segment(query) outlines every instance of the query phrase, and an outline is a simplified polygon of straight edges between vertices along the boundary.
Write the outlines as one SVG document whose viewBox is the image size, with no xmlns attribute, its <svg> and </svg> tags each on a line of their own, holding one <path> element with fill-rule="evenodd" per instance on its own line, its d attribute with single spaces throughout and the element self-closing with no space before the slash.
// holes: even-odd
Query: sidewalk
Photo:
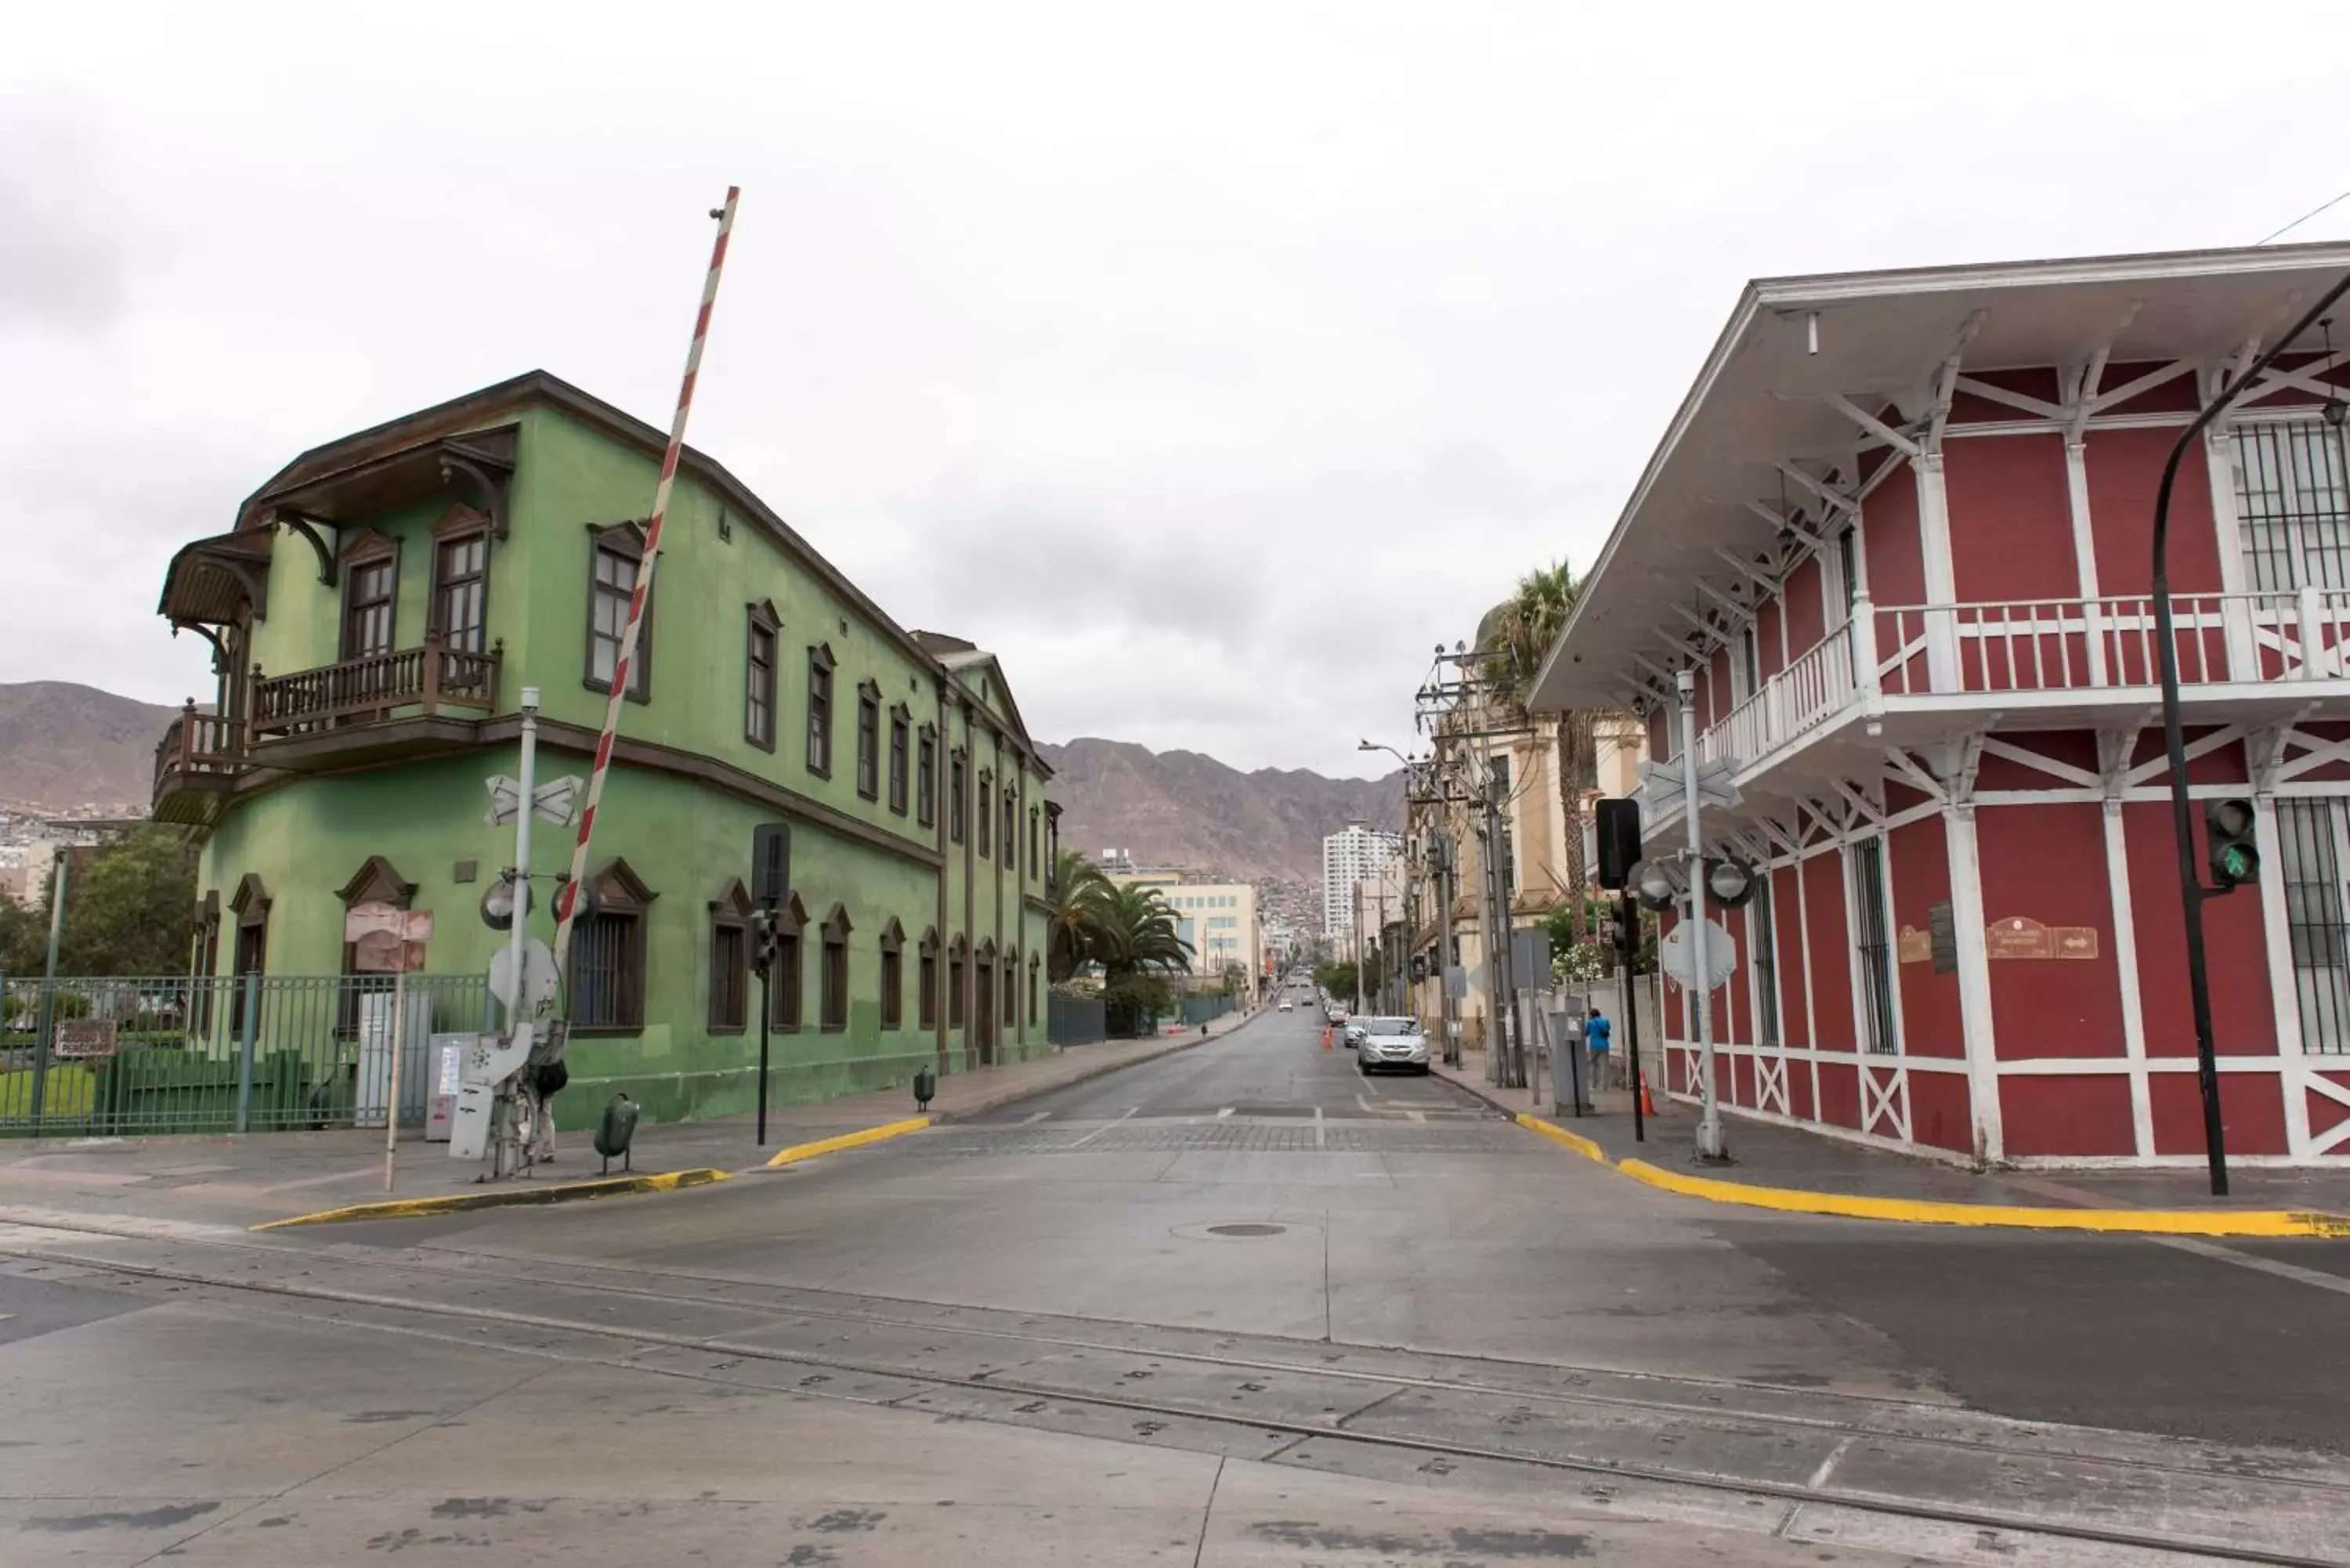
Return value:
<svg viewBox="0 0 2350 1568">
<path fill-rule="evenodd" d="M 1658 1115 L 1646 1119 L 1646 1142 L 1635 1142 L 1630 1094 L 1617 1089 L 1586 1094 L 1593 1113 L 1580 1117 L 1557 1110 L 1547 1075 L 1537 1106 L 1525 1089 L 1499 1089 L 1487 1083 L 1483 1054 L 1471 1051 L 1459 1067 L 1434 1063 L 1434 1072 L 1512 1116 L 1530 1115 L 1594 1144 L 1606 1164 L 1639 1160 L 1669 1175 L 1750 1188 L 1907 1203 L 1981 1205 L 2043 1210 L 2124 1210 L 2303 1211 L 2350 1216 L 2350 1170 L 2230 1168 L 2230 1195 L 2214 1199 L 2201 1167 L 2134 1170 L 2028 1171 L 2008 1169 L 1982 1172 L 1725 1112 L 1723 1125 L 1731 1164 L 1700 1163 L 1693 1156 L 1696 1107 L 1651 1091 Z"/>
<path fill-rule="evenodd" d="M 61 1219 L 161 1220 L 244 1228 L 354 1204 L 496 1193 L 520 1202 L 550 1200 L 548 1189 L 596 1180 L 600 1162 L 584 1131 L 564 1134 L 553 1167 L 494 1186 L 477 1182 L 478 1162 L 452 1160 L 445 1146 L 404 1134 L 399 1146 L 395 1191 L 384 1192 L 384 1134 L 380 1130 L 86 1140 L 7 1140 L 0 1143 L 0 1222 Z M 763 1168 L 777 1151 L 908 1121 L 918 1114 L 910 1091 L 901 1087 L 771 1109 L 766 1144 L 756 1144 L 753 1117 L 639 1127 L 634 1142 L 634 1172 L 642 1178 L 689 1173 L 685 1185 Z M 1234 1014 L 1210 1023 L 1207 1033 L 1072 1045 L 1034 1060 L 944 1075 L 927 1114 L 931 1123 L 972 1116 L 1199 1044 L 1241 1027 L 1253 1014 Z"/>
</svg>

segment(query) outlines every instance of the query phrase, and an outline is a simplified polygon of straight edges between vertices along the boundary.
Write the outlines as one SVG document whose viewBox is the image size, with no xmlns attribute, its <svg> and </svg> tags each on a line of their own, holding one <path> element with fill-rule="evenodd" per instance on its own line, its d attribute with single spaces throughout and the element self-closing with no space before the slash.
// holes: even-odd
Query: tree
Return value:
<svg viewBox="0 0 2350 1568">
<path fill-rule="evenodd" d="M 1096 903 L 1097 944 L 1092 954 L 1113 981 L 1133 973 L 1153 971 L 1180 971 L 1189 968 L 1192 948 L 1180 939 L 1176 914 L 1153 888 L 1107 886 Z"/>
<path fill-rule="evenodd" d="M 1094 961 L 1102 943 L 1101 903 L 1112 888 L 1098 868 L 1076 849 L 1062 849 L 1055 858 L 1054 885 L 1048 891 L 1047 951 L 1050 979 L 1056 983 L 1067 980 L 1087 962 Z"/>
<path fill-rule="evenodd" d="M 1334 999 L 1351 999 L 1356 986 L 1357 966 L 1352 961 L 1317 965 L 1314 971 L 1314 977 L 1317 984 Z"/>
<path fill-rule="evenodd" d="M 86 868 L 68 873 L 59 972 L 75 975 L 178 975 L 188 971 L 195 914 L 197 849 L 183 832 L 169 826 L 148 822 L 101 848 Z"/>
<path fill-rule="evenodd" d="M 1563 631 L 1579 597 L 1583 582 L 1564 559 L 1523 575 L 1512 596 L 1488 615 L 1481 627 L 1481 651 L 1493 656 L 1494 682 L 1506 711 L 1530 720 L 1529 704 L 1543 661 Z M 1555 716 L 1550 725 L 1565 830 L 1564 854 L 1571 892 L 1568 902 L 1571 938 L 1579 941 L 1586 928 L 1582 897 L 1588 881 L 1583 857 L 1583 794 L 1596 771 L 1596 712 L 1573 709 Z"/>
</svg>

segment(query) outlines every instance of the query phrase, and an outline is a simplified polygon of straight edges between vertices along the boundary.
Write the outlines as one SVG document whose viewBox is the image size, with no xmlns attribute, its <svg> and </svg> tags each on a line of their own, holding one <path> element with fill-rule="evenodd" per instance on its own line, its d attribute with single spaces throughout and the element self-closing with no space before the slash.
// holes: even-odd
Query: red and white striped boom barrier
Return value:
<svg viewBox="0 0 2350 1568">
<path fill-rule="evenodd" d="M 739 187 L 728 187 L 723 208 L 712 212 L 719 225 L 700 303 L 684 373 L 646 532 L 642 557 L 616 655 L 608 705 L 579 819 L 568 879 L 558 895 L 553 956 L 558 974 L 567 971 L 569 940 L 577 916 L 595 823 L 609 769 L 614 741 L 632 677 L 642 620 L 653 581 L 663 527 L 679 465 L 691 403 L 737 205 Z"/>
</svg>

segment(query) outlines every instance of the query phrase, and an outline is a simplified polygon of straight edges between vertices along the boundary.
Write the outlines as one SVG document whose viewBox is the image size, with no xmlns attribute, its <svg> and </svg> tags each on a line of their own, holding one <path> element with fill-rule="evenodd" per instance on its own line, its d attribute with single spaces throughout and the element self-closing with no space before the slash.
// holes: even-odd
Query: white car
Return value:
<svg viewBox="0 0 2350 1568">
<path fill-rule="evenodd" d="M 1277 1008 L 1279 1012 L 1285 1012 L 1293 1011 L 1293 1004 L 1290 999 L 1284 996 L 1278 1002 Z"/>
<path fill-rule="evenodd" d="M 1378 1016 L 1362 1018 L 1355 1027 L 1361 1031 L 1354 1042 L 1359 1069 L 1366 1076 L 1376 1071 L 1395 1068 L 1427 1075 L 1430 1071 L 1427 1042 L 1417 1021 L 1409 1017 Z"/>
</svg>

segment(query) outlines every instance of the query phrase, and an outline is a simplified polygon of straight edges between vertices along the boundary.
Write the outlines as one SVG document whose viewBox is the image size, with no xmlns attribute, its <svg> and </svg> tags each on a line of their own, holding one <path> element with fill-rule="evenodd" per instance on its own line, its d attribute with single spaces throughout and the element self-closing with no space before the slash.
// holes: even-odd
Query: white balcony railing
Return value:
<svg viewBox="0 0 2350 1568">
<path fill-rule="evenodd" d="M 2087 693 L 2158 686 L 2160 643 L 2152 599 L 2145 596 L 1878 607 L 1861 597 L 1851 620 L 1829 633 L 1699 736 L 1699 758 L 1749 765 L 1853 706 L 1901 699 L 1994 697 L 2022 693 Z M 2181 687 L 2350 679 L 2350 587 L 2172 596 L 2173 638 Z"/>
</svg>

